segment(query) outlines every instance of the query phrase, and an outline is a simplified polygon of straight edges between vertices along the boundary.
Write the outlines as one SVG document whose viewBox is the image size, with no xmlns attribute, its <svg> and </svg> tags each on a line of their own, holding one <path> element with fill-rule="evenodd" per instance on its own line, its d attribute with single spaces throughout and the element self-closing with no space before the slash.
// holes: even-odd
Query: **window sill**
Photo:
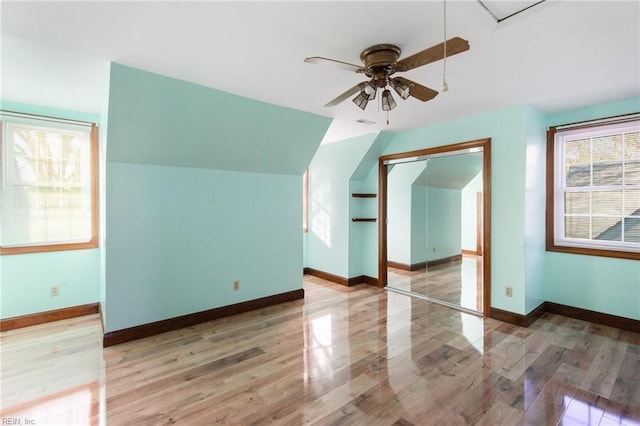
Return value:
<svg viewBox="0 0 640 426">
<path fill-rule="evenodd" d="M 93 241 L 94 240 L 85 243 L 59 244 L 30 246 L 12 247 L 0 247 L 0 255 L 28 254 L 35 253 L 52 252 L 73 250 L 77 250 L 97 248 L 98 246 L 97 240 Z"/>
<path fill-rule="evenodd" d="M 601 249 L 567 246 L 563 246 L 547 243 L 546 251 L 551 252 L 558 252 L 563 253 L 584 255 L 615 258 L 635 260 L 640 260 L 640 253 L 636 252 Z"/>
</svg>

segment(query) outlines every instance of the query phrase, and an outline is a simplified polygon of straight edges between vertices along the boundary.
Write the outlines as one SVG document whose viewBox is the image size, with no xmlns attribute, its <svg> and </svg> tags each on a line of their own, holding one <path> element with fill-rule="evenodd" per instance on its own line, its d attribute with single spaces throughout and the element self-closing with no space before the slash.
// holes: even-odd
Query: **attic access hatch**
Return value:
<svg viewBox="0 0 640 426">
<path fill-rule="evenodd" d="M 463 3 L 492 31 L 494 31 L 501 27 L 522 19 L 535 12 L 553 4 L 554 3 L 546 0 L 521 0 L 515 1 L 493 0 L 476 0 Z"/>
<path fill-rule="evenodd" d="M 515 16 L 545 2 L 545 0 L 536 0 L 532 1 L 528 0 L 518 1 L 512 1 L 508 2 L 504 1 L 486 0 L 476 0 L 494 19 L 498 23 Z"/>
</svg>

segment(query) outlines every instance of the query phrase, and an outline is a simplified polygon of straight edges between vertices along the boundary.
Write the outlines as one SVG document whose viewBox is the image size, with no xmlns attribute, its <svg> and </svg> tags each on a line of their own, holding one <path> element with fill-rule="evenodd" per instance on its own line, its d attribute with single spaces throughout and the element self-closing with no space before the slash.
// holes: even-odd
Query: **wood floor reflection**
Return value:
<svg viewBox="0 0 640 426">
<path fill-rule="evenodd" d="M 461 260 L 413 271 L 409 271 L 388 267 L 388 286 L 393 288 L 418 294 L 453 305 L 479 312 L 483 311 L 483 265 L 482 256 L 463 255 Z"/>
<path fill-rule="evenodd" d="M 346 288 L 307 275 L 304 279 L 305 300 L 296 301 L 107 348 L 101 348 L 101 325 L 96 315 L 2 333 L 2 415 L 3 419 L 30 419 L 37 425 L 105 424 L 110 425 L 310 424 L 423 425 L 479 425 L 560 424 L 640 425 L 640 334 L 547 314 L 527 329 L 449 309 L 423 300 L 362 285 Z"/>
</svg>

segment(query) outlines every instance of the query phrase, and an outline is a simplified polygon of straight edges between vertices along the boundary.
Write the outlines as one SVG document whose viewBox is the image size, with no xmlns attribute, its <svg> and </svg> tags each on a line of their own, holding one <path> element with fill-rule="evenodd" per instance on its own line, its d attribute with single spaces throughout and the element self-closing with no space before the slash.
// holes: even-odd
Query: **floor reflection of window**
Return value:
<svg viewBox="0 0 640 426">
<path fill-rule="evenodd" d="M 578 424 L 584 424 L 588 425 L 595 424 L 600 424 L 600 420 L 603 418 L 604 411 L 594 406 L 569 396 L 564 396 L 563 399 L 564 404 L 567 408 L 563 416 L 563 423 Z"/>
<path fill-rule="evenodd" d="M 311 339 L 310 356 L 312 363 L 312 376 L 331 375 L 331 361 L 333 353 L 332 336 L 332 318 L 330 314 L 311 320 L 310 335 Z"/>
<path fill-rule="evenodd" d="M 95 408 L 97 404 L 95 401 L 98 396 L 93 394 L 97 392 L 98 387 L 96 383 L 83 386 L 48 396 L 13 409 L 3 410 L 2 415 L 3 419 L 18 419 L 22 422 L 14 424 L 53 425 L 66 425 L 71 426 L 92 424 L 92 418 L 97 415 Z"/>
<path fill-rule="evenodd" d="M 462 331 L 463 335 L 471 345 L 477 350 L 479 354 L 484 354 L 484 322 L 483 318 L 470 315 L 464 313 L 460 313 L 460 319 L 462 326 Z"/>
<path fill-rule="evenodd" d="M 478 305 L 478 273 L 479 263 L 475 257 L 463 256 L 461 266 L 460 264 L 461 285 L 460 289 L 461 293 L 460 300 L 460 305 L 469 309 L 481 311 L 482 309 L 482 304 Z"/>
</svg>

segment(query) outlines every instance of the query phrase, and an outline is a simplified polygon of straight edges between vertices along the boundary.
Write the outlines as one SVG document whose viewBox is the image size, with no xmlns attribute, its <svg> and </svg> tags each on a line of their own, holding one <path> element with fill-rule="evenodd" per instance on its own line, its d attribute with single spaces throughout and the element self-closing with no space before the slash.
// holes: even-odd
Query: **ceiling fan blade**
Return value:
<svg viewBox="0 0 640 426">
<path fill-rule="evenodd" d="M 394 80 L 399 81 L 408 86 L 410 95 L 415 98 L 421 101 L 425 102 L 432 99 L 439 94 L 438 92 L 425 86 L 419 84 L 408 79 L 401 77 L 395 77 Z"/>
<path fill-rule="evenodd" d="M 440 60 L 444 58 L 444 43 L 440 43 L 415 54 L 402 59 L 397 62 L 396 71 L 406 71 Z M 459 37 L 455 37 L 446 41 L 447 53 L 447 57 L 469 50 L 469 42 L 466 40 Z"/>
<path fill-rule="evenodd" d="M 364 89 L 366 82 L 362 82 L 349 89 L 331 101 L 324 105 L 324 107 L 332 107 L 337 105 L 356 93 Z"/>
<path fill-rule="evenodd" d="M 353 71 L 358 73 L 362 73 L 365 71 L 362 66 L 332 59 L 321 57 L 309 57 L 304 59 L 304 62 L 315 64 L 331 65 L 337 68 L 349 71 Z"/>
</svg>

